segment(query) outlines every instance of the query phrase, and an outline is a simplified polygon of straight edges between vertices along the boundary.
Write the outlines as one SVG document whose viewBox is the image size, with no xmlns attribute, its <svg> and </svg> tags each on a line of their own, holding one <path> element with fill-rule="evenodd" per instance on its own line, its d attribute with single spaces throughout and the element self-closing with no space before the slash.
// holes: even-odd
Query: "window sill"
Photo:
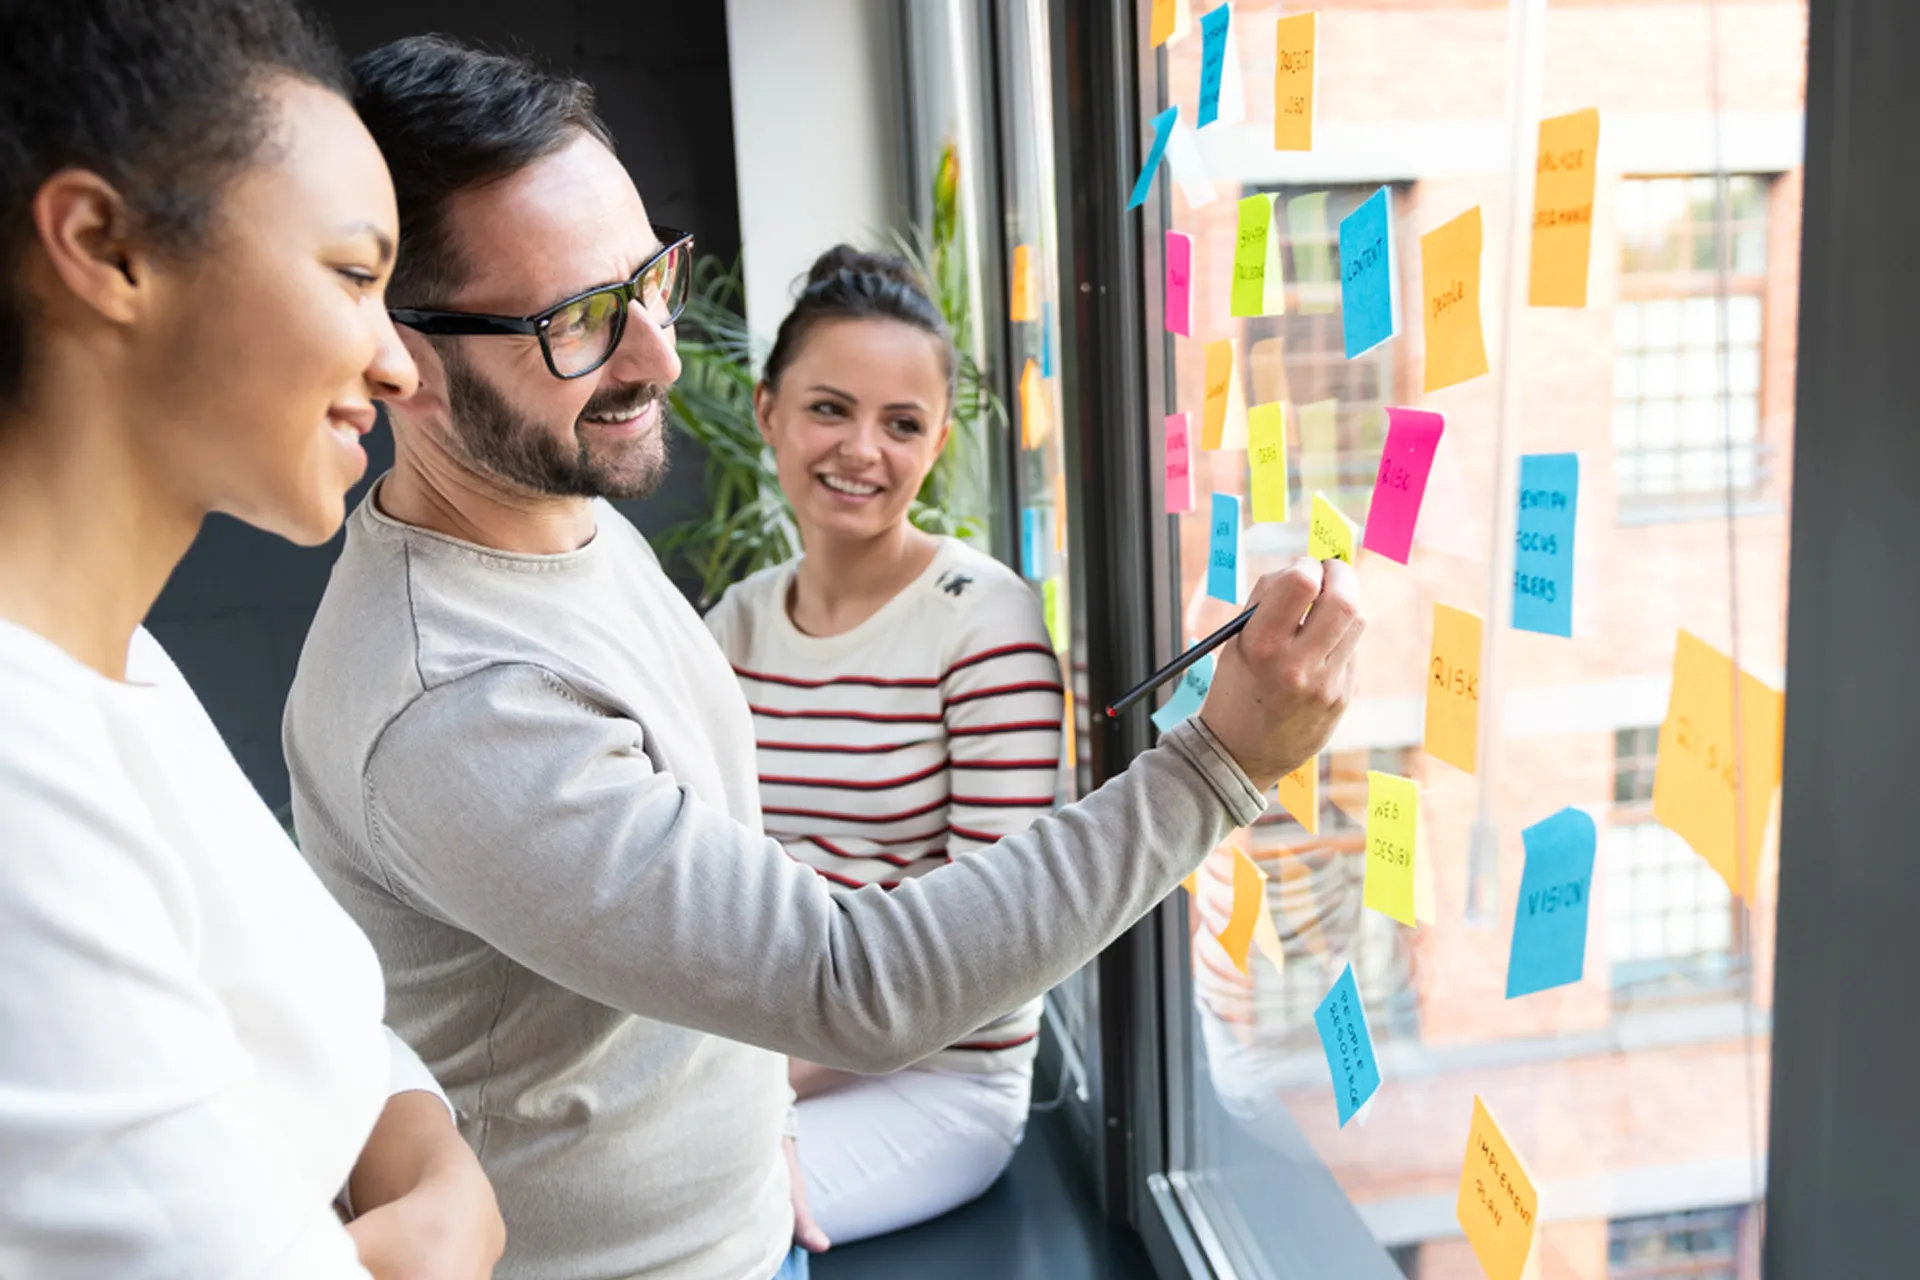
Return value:
<svg viewBox="0 0 1920 1280">
<path fill-rule="evenodd" d="M 1622 505 L 1617 508 L 1616 524 L 1623 527 L 1632 527 L 1659 524 L 1688 523 L 1724 520 L 1728 514 L 1725 503 L 1677 501 L 1662 505 Z M 1740 519 L 1784 515 L 1785 503 L 1768 499 L 1748 499 L 1734 502 L 1731 515 Z"/>
</svg>

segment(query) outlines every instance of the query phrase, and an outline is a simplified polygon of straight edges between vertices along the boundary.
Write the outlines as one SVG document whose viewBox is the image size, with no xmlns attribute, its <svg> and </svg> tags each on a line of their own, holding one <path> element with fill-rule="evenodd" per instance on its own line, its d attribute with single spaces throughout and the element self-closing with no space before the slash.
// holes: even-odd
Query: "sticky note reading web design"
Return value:
<svg viewBox="0 0 1920 1280">
<path fill-rule="evenodd" d="M 1391 406 L 1386 411 L 1390 422 L 1364 532 L 1363 546 L 1403 564 L 1407 563 L 1420 507 L 1445 424 L 1441 414 Z"/>
<path fill-rule="evenodd" d="M 1192 238 L 1186 233 L 1169 229 L 1165 234 L 1165 327 L 1167 331 L 1185 336 L 1192 336 Z"/>
<path fill-rule="evenodd" d="M 1232 848 L 1233 862 L 1233 900 L 1229 922 L 1218 935 L 1218 940 L 1230 959 L 1242 973 L 1249 973 L 1249 950 L 1260 920 L 1267 913 L 1266 874 L 1237 846 Z"/>
<path fill-rule="evenodd" d="M 1720 875 L 1734 893 L 1751 902 L 1757 866 L 1782 768 L 1784 696 L 1746 672 L 1737 672 L 1739 715 L 1735 717 L 1736 670 L 1727 655 L 1682 629 L 1677 636 L 1670 701 L 1660 732 L 1652 801 L 1654 818 L 1687 841 Z"/>
<path fill-rule="evenodd" d="M 1574 552 L 1580 459 L 1573 453 L 1523 455 L 1520 460 L 1512 625 L 1517 629 L 1568 637 L 1572 635 L 1572 602 L 1574 582 Z"/>
<path fill-rule="evenodd" d="M 1276 788 L 1276 799 L 1309 834 L 1318 834 L 1319 790 L 1319 757 L 1315 756 L 1281 779 Z"/>
<path fill-rule="evenodd" d="M 1285 309 L 1285 292 L 1279 252 L 1280 238 L 1274 225 L 1272 196 L 1257 193 L 1239 201 L 1236 246 L 1230 294 L 1230 314 L 1236 317 L 1251 317 L 1282 314 Z"/>
<path fill-rule="evenodd" d="M 1585 307 L 1587 298 L 1600 119 L 1595 108 L 1540 121 L 1529 281 L 1529 304 L 1538 307 Z"/>
<path fill-rule="evenodd" d="M 1280 151 L 1311 151 L 1313 143 L 1313 125 L 1315 110 L 1315 71 L 1317 14 L 1309 12 L 1280 18 L 1276 26 L 1276 53 L 1274 91 L 1274 149 Z"/>
<path fill-rule="evenodd" d="M 1318 560 L 1340 559 L 1352 565 L 1355 551 L 1355 532 L 1353 524 L 1321 494 L 1316 491 L 1311 498 L 1308 554 Z"/>
<path fill-rule="evenodd" d="M 1194 490 L 1191 464 L 1190 413 L 1181 412 L 1167 416 L 1165 420 L 1165 511 L 1169 514 L 1179 514 L 1193 511 Z"/>
<path fill-rule="evenodd" d="M 1489 1280 L 1520 1280 L 1533 1242 L 1539 1199 L 1530 1175 L 1505 1138 L 1483 1101 L 1476 1095 L 1456 1206 L 1457 1218 Z"/>
<path fill-rule="evenodd" d="M 1016 245 L 1014 249 L 1010 293 L 1010 321 L 1015 322 L 1027 322 L 1039 319 L 1034 278 L 1033 248 L 1028 245 Z"/>
<path fill-rule="evenodd" d="M 1150 20 L 1150 44 L 1154 47 L 1184 36 L 1190 28 L 1189 0 L 1152 0 Z"/>
<path fill-rule="evenodd" d="M 1425 713 L 1424 751 L 1470 774 L 1476 771 L 1479 710 L 1478 679 L 1480 673 L 1483 620 L 1478 613 L 1435 602 L 1433 609 L 1433 630 Z"/>
<path fill-rule="evenodd" d="M 1231 603 L 1240 603 L 1242 596 L 1239 541 L 1240 535 L 1240 498 L 1216 492 L 1211 495 L 1211 530 L 1207 580 L 1209 596 Z"/>
<path fill-rule="evenodd" d="M 1410 779 L 1371 770 L 1368 774 L 1368 802 L 1366 828 L 1366 857 L 1363 904 L 1411 927 L 1416 924 L 1416 860 L 1419 804 L 1417 785 Z"/>
<path fill-rule="evenodd" d="M 1153 713 L 1151 720 L 1160 732 L 1167 732 L 1199 710 L 1204 703 L 1214 672 L 1215 657 L 1209 652 L 1182 673 L 1166 703 Z"/>
<path fill-rule="evenodd" d="M 1354 359 L 1394 336 L 1398 304 L 1398 283 L 1393 238 L 1390 188 L 1382 187 L 1339 224 L 1339 241 L 1345 356 Z"/>
<path fill-rule="evenodd" d="M 1340 1127 L 1344 1127 L 1380 1087 L 1381 1078 L 1368 1023 L 1350 962 L 1317 1007 L 1314 1016 L 1330 1070 Z"/>
<path fill-rule="evenodd" d="M 1425 335 L 1424 390 L 1429 393 L 1486 374 L 1489 369 L 1485 348 L 1480 309 L 1480 277 L 1483 235 L 1481 211 L 1477 206 L 1421 238 Z"/>
<path fill-rule="evenodd" d="M 1287 204 L 1288 233 L 1293 255 L 1296 284 L 1299 290 L 1300 311 L 1304 314 L 1323 314 L 1332 312 L 1336 306 L 1337 284 L 1326 220 L 1327 192 L 1318 192 L 1292 198 Z"/>
<path fill-rule="evenodd" d="M 1591 885 L 1596 845 L 1596 827 L 1590 815 L 1570 806 L 1524 830 L 1525 861 L 1510 952 L 1506 997 L 1510 999 L 1579 981 L 1583 976 Z"/>
<path fill-rule="evenodd" d="M 1251 519 L 1252 523 L 1285 523 L 1288 519 L 1288 487 L 1283 406 L 1279 403 L 1254 406 L 1248 413 Z"/>
<path fill-rule="evenodd" d="M 1203 41 L 1199 101 L 1195 128 L 1203 128 L 1215 122 L 1237 123 L 1245 118 L 1245 97 L 1239 62 L 1231 5 L 1224 1 L 1201 18 Z"/>
<path fill-rule="evenodd" d="M 1140 174 L 1133 189 L 1128 204 L 1128 209 L 1142 207 L 1149 193 L 1153 178 L 1164 157 L 1178 117 L 1177 105 L 1157 114 L 1152 121 L 1155 133 Z"/>
</svg>

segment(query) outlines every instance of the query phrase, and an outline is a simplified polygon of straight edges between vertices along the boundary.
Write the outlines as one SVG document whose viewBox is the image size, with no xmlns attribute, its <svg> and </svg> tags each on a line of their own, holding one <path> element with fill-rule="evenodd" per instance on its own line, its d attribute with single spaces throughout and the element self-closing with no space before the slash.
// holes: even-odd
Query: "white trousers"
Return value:
<svg viewBox="0 0 1920 1280">
<path fill-rule="evenodd" d="M 912 1067 L 886 1076 L 866 1077 L 798 1104 L 798 1151 L 812 1216 L 836 1246 L 921 1223 L 979 1197 L 1005 1169 L 1024 1133 L 1032 1079 L 1026 1071 L 976 1075 Z"/>
</svg>

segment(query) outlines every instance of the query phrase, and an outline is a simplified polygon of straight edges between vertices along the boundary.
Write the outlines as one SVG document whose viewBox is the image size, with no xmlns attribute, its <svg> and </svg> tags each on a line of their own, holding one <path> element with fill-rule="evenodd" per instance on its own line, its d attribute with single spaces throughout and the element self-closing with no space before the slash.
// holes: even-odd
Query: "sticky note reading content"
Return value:
<svg viewBox="0 0 1920 1280">
<path fill-rule="evenodd" d="M 1409 926 L 1416 925 L 1416 865 L 1419 802 L 1417 786 L 1412 780 L 1371 770 L 1368 775 L 1368 799 L 1363 904 Z"/>
<path fill-rule="evenodd" d="M 1287 205 L 1288 234 L 1292 249 L 1301 312 L 1305 314 L 1331 313 L 1336 304 L 1336 279 L 1326 221 L 1327 192 L 1318 192 L 1292 198 Z"/>
<path fill-rule="evenodd" d="M 1216 492 L 1211 497 L 1211 527 L 1208 569 L 1208 596 L 1238 605 L 1242 597 L 1239 545 L 1240 531 L 1240 498 Z"/>
<path fill-rule="evenodd" d="M 1185 232 L 1169 230 L 1165 233 L 1165 327 L 1167 331 L 1189 337 L 1192 331 L 1192 238 Z"/>
<path fill-rule="evenodd" d="M 1540 121 L 1529 282 L 1529 305 L 1540 307 L 1585 307 L 1587 298 L 1600 119 L 1595 108 Z"/>
<path fill-rule="evenodd" d="M 1390 406 L 1388 430 L 1365 527 L 1363 546 L 1403 564 L 1407 564 L 1419 511 L 1444 427 L 1442 414 Z"/>
<path fill-rule="evenodd" d="M 1166 732 L 1198 711 L 1204 703 L 1214 672 L 1214 657 L 1210 652 L 1187 668 L 1181 675 L 1166 703 L 1153 713 L 1151 720 L 1160 732 Z"/>
<path fill-rule="evenodd" d="M 1190 414 L 1182 412 L 1167 416 L 1165 420 L 1165 451 L 1166 465 L 1165 488 L 1165 511 L 1169 514 L 1179 514 L 1193 511 L 1194 493 L 1191 465 Z"/>
<path fill-rule="evenodd" d="M 1274 149 L 1281 151 L 1311 151 L 1313 143 L 1313 125 L 1315 110 L 1315 66 L 1317 14 L 1309 12 L 1279 19 L 1276 25 L 1276 52 L 1274 94 Z"/>
<path fill-rule="evenodd" d="M 1394 336 L 1398 304 L 1398 285 L 1393 238 L 1390 188 L 1382 187 L 1339 224 L 1339 241 L 1345 356 L 1354 359 Z"/>
<path fill-rule="evenodd" d="M 1230 296 L 1230 315 L 1237 317 L 1252 317 L 1285 313 L 1284 280 L 1280 264 L 1279 237 L 1274 222 L 1272 196 L 1256 193 L 1239 201 L 1236 246 Z"/>
<path fill-rule="evenodd" d="M 1457 1218 L 1489 1280 L 1520 1280 L 1533 1242 L 1539 1200 L 1531 1178 L 1481 1099 L 1476 1095 L 1456 1207 Z"/>
<path fill-rule="evenodd" d="M 1478 677 L 1480 673 L 1483 621 L 1480 614 L 1435 602 L 1433 609 L 1433 630 L 1425 713 L 1424 751 L 1435 757 L 1469 773 L 1476 772 L 1479 710 Z"/>
<path fill-rule="evenodd" d="M 1039 319 L 1034 278 L 1033 248 L 1028 245 L 1016 245 L 1014 249 L 1010 290 L 1010 320 L 1017 323 L 1033 321 Z"/>
<path fill-rule="evenodd" d="M 1568 637 L 1572 636 L 1572 602 L 1574 582 L 1574 550 L 1580 462 L 1576 453 L 1522 455 L 1520 465 L 1512 626 L 1517 629 Z"/>
<path fill-rule="evenodd" d="M 1249 972 L 1249 950 L 1260 918 L 1267 913 L 1266 875 L 1242 850 L 1233 846 L 1233 895 L 1231 915 L 1228 923 L 1217 936 L 1228 957 L 1243 974 Z"/>
<path fill-rule="evenodd" d="M 1340 559 L 1352 565 L 1355 551 L 1355 533 L 1353 524 L 1322 495 L 1316 492 L 1311 498 L 1308 554 L 1319 560 Z"/>
<path fill-rule="evenodd" d="M 1163 159 L 1178 117 L 1178 107 L 1174 106 L 1156 115 L 1152 122 L 1155 132 L 1140 174 L 1129 199 L 1128 208 L 1137 208 L 1143 205 L 1149 193 L 1153 178 Z"/>
<path fill-rule="evenodd" d="M 1318 834 L 1319 790 L 1319 769 L 1320 757 L 1315 756 L 1281 779 L 1276 788 L 1276 796 L 1279 802 L 1309 834 Z"/>
<path fill-rule="evenodd" d="M 1241 79 L 1230 3 L 1224 2 L 1201 17 L 1203 43 L 1196 128 L 1203 128 L 1215 122 L 1236 123 L 1245 118 L 1244 86 Z"/>
<path fill-rule="evenodd" d="M 1229 338 L 1206 343 L 1204 351 L 1204 393 L 1202 435 L 1202 448 L 1210 452 L 1222 448 L 1235 378 L 1233 342 Z"/>
<path fill-rule="evenodd" d="M 1480 304 L 1480 275 L 1483 237 L 1481 212 L 1478 205 L 1421 238 L 1425 336 L 1424 390 L 1429 393 L 1485 374 L 1489 370 L 1482 327 Z"/>
<path fill-rule="evenodd" d="M 1279 403 L 1254 406 L 1248 413 L 1251 519 L 1252 523 L 1285 523 L 1288 519 L 1288 487 L 1283 406 Z"/>
<path fill-rule="evenodd" d="M 1510 952 L 1506 997 L 1510 999 L 1579 981 L 1583 975 L 1591 884 L 1596 848 L 1596 827 L 1590 815 L 1570 806 L 1524 830 L 1525 861 Z"/>
<path fill-rule="evenodd" d="M 1349 961 L 1313 1014 L 1330 1070 L 1340 1127 L 1344 1127 L 1379 1088 L 1381 1077 L 1361 996 Z"/>
</svg>

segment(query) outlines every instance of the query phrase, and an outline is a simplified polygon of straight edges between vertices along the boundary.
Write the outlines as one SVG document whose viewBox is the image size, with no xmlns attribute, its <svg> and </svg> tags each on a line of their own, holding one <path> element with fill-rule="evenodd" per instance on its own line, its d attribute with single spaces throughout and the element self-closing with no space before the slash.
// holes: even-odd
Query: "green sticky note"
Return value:
<svg viewBox="0 0 1920 1280">
<path fill-rule="evenodd" d="M 1053 647 L 1056 652 L 1065 652 L 1067 648 L 1067 630 L 1064 614 L 1061 583 L 1058 576 L 1046 578 L 1043 584 L 1043 614 Z"/>
<path fill-rule="evenodd" d="M 1229 313 L 1237 318 L 1284 314 L 1284 281 L 1279 260 L 1279 238 L 1273 224 L 1273 196 L 1257 193 L 1239 201 L 1238 225 Z"/>
</svg>

